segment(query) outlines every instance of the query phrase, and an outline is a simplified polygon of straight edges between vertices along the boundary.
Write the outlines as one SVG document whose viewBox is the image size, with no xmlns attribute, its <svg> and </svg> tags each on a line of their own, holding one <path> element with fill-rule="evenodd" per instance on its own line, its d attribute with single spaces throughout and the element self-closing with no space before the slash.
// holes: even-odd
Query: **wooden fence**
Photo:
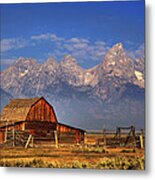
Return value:
<svg viewBox="0 0 155 180">
<path fill-rule="evenodd" d="M 0 146 L 12 146 L 10 147 L 21 146 L 27 148 L 27 147 L 44 146 L 54 146 L 59 147 L 59 145 L 64 144 L 73 144 L 73 145 L 77 144 L 75 136 L 76 134 L 72 132 L 67 132 L 59 133 L 56 131 L 45 132 L 43 133 L 39 132 L 34 134 L 31 134 L 27 131 L 21 131 L 13 129 L 14 130 L 4 130 L 0 132 L 4 134 L 4 136 L 3 141 Z M 84 137 L 80 142 L 81 145 L 99 146 L 106 147 L 133 147 L 144 148 L 145 140 L 145 138 L 144 133 L 138 132 L 134 136 L 130 136 L 129 137 L 127 133 L 124 133 L 117 137 L 115 131 L 104 130 L 100 131 L 88 131 L 84 133 Z"/>
<path fill-rule="evenodd" d="M 107 130 L 103 129 L 105 130 L 92 130 L 88 131 L 85 133 L 84 144 L 91 145 L 96 145 L 106 147 L 110 147 L 114 148 L 117 147 L 131 147 L 144 148 L 145 143 L 145 139 L 144 132 L 138 131 L 133 135 L 126 132 L 122 133 L 120 136 L 116 136 L 116 131 L 111 130 Z"/>
<path fill-rule="evenodd" d="M 76 133 L 72 132 L 64 132 L 58 133 L 57 131 L 43 132 L 39 131 L 34 133 L 35 134 L 30 134 L 30 132 L 28 131 L 24 131 L 12 129 L 13 130 L 1 131 L 0 131 L 3 135 L 3 140 L 2 140 L 0 145 L 1 147 L 4 146 L 10 147 L 21 146 L 27 148 L 27 147 L 44 146 L 54 146 L 58 147 L 59 144 L 75 144 L 76 142 Z"/>
</svg>

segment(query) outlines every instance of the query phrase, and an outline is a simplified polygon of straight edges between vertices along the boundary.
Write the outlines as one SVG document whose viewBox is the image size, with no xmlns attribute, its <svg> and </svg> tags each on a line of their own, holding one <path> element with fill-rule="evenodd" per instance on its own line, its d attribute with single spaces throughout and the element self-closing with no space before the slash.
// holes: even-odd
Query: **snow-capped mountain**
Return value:
<svg viewBox="0 0 155 180">
<path fill-rule="evenodd" d="M 67 121 L 71 124 L 77 124 L 77 126 L 89 128 L 101 128 L 101 125 L 107 124 L 109 120 L 113 127 L 118 122 L 125 124 L 137 123 L 138 125 L 143 124 L 144 104 L 144 58 L 135 59 L 131 59 L 126 53 L 121 43 L 118 43 L 109 50 L 100 64 L 90 69 L 84 69 L 78 65 L 75 58 L 69 55 L 65 56 L 63 60 L 59 63 L 55 60 L 51 58 L 41 64 L 33 59 L 19 58 L 8 68 L 1 72 L 1 88 L 12 95 L 14 97 L 24 97 L 43 96 L 49 100 L 55 107 L 60 121 Z M 100 122 L 95 124 L 94 122 Z"/>
</svg>

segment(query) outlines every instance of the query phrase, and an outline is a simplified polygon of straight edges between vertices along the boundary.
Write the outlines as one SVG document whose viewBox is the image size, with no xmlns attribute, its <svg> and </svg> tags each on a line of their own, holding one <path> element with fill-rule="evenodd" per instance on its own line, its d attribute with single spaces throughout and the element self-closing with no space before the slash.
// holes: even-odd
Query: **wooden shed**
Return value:
<svg viewBox="0 0 155 180">
<path fill-rule="evenodd" d="M 67 143 L 71 142 L 78 143 L 84 142 L 84 133 L 85 131 L 81 129 L 75 127 L 60 123 L 58 123 L 57 129 L 59 136 L 59 141 L 62 142 L 69 142 Z"/>
</svg>

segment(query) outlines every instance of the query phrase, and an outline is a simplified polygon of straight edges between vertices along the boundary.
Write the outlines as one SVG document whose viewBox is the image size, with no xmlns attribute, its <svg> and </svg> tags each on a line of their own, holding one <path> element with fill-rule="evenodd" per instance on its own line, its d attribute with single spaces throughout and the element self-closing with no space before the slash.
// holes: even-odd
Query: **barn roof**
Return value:
<svg viewBox="0 0 155 180">
<path fill-rule="evenodd" d="M 28 113 L 30 109 L 32 106 L 33 105 L 43 97 L 37 97 L 37 98 L 21 99 L 12 99 L 4 108 L 0 116 L 0 125 L 1 127 L 3 123 L 4 125 L 4 122 L 14 122 L 14 123 L 16 122 L 25 121 Z"/>
<path fill-rule="evenodd" d="M 75 127 L 65 124 L 62 123 L 58 123 L 59 126 L 63 126 L 71 129 L 78 130 L 84 132 L 85 132 L 85 130 Z"/>
</svg>

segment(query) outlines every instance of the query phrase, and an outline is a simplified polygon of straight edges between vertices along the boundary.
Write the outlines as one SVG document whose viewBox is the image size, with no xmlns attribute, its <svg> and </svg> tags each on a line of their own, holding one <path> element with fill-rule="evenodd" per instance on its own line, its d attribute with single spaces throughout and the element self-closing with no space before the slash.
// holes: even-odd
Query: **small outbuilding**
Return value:
<svg viewBox="0 0 155 180">
<path fill-rule="evenodd" d="M 85 131 L 81 129 L 73 127 L 74 126 L 65 125 L 67 124 L 58 123 L 57 129 L 59 136 L 59 141 L 62 142 L 69 142 L 67 143 L 71 142 L 78 143 L 84 142 L 84 133 Z"/>
</svg>

